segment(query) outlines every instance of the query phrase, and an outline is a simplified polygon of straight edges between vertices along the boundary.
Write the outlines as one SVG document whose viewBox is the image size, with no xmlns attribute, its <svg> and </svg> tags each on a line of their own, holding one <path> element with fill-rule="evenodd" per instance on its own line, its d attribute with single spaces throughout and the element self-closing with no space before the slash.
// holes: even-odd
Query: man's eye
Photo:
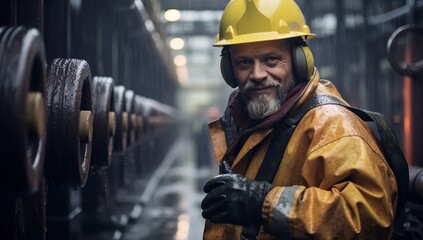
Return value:
<svg viewBox="0 0 423 240">
<path fill-rule="evenodd" d="M 276 64 L 278 62 L 278 58 L 274 57 L 268 57 L 266 61 L 270 64 Z"/>
<path fill-rule="evenodd" d="M 250 62 L 247 60 L 241 60 L 237 62 L 237 65 L 242 68 L 244 68 L 248 66 Z"/>
</svg>

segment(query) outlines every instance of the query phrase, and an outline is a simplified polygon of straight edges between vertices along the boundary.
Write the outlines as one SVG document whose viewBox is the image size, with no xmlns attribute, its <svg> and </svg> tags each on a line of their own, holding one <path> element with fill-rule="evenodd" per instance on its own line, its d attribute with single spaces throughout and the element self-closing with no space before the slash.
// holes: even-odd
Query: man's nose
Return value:
<svg viewBox="0 0 423 240">
<path fill-rule="evenodd" d="M 254 62 L 253 68 L 250 75 L 250 79 L 254 81 L 262 81 L 266 79 L 267 77 L 267 73 L 263 65 L 259 62 Z"/>
</svg>

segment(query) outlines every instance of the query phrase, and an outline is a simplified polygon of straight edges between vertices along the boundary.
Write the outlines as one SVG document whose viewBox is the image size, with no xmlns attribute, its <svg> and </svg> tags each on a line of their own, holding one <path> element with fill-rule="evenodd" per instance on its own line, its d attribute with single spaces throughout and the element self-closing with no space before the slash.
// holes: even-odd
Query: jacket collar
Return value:
<svg viewBox="0 0 423 240">
<path fill-rule="evenodd" d="M 289 94 L 287 99 L 276 112 L 263 119 L 257 120 L 251 119 L 245 109 L 244 105 L 244 101 L 241 96 L 240 91 L 237 91 L 234 97 L 230 101 L 228 106 L 232 115 L 234 123 L 240 128 L 238 129 L 244 130 L 253 127 L 257 128 L 261 128 L 272 125 L 274 123 L 283 118 L 288 111 L 293 105 L 300 95 L 306 86 L 307 85 L 303 83 L 296 86 Z"/>
<path fill-rule="evenodd" d="M 288 114 L 289 115 L 296 112 L 306 102 L 315 95 L 316 95 L 317 88 L 320 81 L 320 75 L 317 69 L 315 68 L 314 67 L 314 71 L 307 85 L 304 89 L 304 90 L 298 98 Z"/>
<path fill-rule="evenodd" d="M 315 91 L 320 78 L 317 70 L 315 69 L 314 73 L 308 82 L 299 84 L 291 90 L 289 94 L 287 99 L 276 112 L 265 118 L 257 121 L 252 119 L 248 116 L 247 112 L 244 107 L 244 103 L 239 90 L 237 89 L 232 93 L 228 105 L 228 109 L 224 113 L 230 114 L 234 124 L 240 129 L 243 130 L 253 127 L 256 129 L 265 128 L 271 126 L 276 122 L 280 120 L 292 109 L 296 109 L 309 99 Z"/>
</svg>

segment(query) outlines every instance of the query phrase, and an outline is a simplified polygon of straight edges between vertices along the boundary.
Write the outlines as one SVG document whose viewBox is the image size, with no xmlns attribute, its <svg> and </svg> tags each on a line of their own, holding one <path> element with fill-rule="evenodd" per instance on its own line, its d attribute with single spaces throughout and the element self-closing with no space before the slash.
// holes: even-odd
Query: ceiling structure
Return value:
<svg viewBox="0 0 423 240">
<path fill-rule="evenodd" d="M 182 111 L 189 113 L 200 114 L 209 106 L 213 105 L 222 108 L 226 103 L 227 96 L 231 90 L 224 82 L 220 73 L 220 49 L 213 46 L 218 29 L 221 16 L 224 9 L 229 0 L 160 0 L 160 6 L 162 13 L 162 21 L 166 37 L 166 43 L 170 46 L 171 41 L 176 38 L 182 39 L 184 43 L 183 47 L 179 49 L 170 49 L 170 55 L 174 60 L 176 72 L 181 88 L 178 101 Z M 178 21 L 171 22 L 164 19 L 164 13 L 170 9 L 176 9 L 180 11 L 181 15 Z"/>
<path fill-rule="evenodd" d="M 166 40 L 168 44 L 173 38 L 182 38 L 185 43 L 184 47 L 178 50 L 171 50 L 172 57 L 183 56 L 186 60 L 185 69 L 179 69 L 181 86 L 188 88 L 214 88 L 223 89 L 224 83 L 219 70 L 220 56 L 220 49 L 212 47 L 219 28 L 220 17 L 229 0 L 161 0 L 160 4 L 163 12 L 169 9 L 177 9 L 181 11 L 181 17 L 179 21 L 173 22 L 167 22 L 163 21 L 166 34 Z M 312 1 L 304 0 L 295 0 L 302 10 L 313 33 L 317 34 L 321 42 L 330 39 L 344 39 L 342 33 L 348 29 L 355 29 L 367 23 L 374 26 L 376 30 L 378 25 L 389 20 L 396 20 L 413 9 L 411 4 L 415 5 L 416 12 L 423 8 L 423 0 L 405 0 L 371 1 L 361 0 L 357 1 L 321 0 Z M 321 54 L 320 63 L 326 58 L 328 62 L 333 55 Z M 334 71 L 326 71 L 326 76 L 332 76 Z M 387 31 L 385 26 L 381 31 Z M 316 53 L 321 48 L 315 48 Z M 324 67 L 320 72 L 323 74 Z"/>
<path fill-rule="evenodd" d="M 228 94 L 231 90 L 224 82 L 220 73 L 220 49 L 212 47 L 219 29 L 219 24 L 222 13 L 229 0 L 160 0 L 160 7 L 163 16 L 165 11 L 171 9 L 178 9 L 181 13 L 180 20 L 173 22 L 167 22 L 162 16 L 162 21 L 166 37 L 166 42 L 170 45 L 171 40 L 178 37 L 184 41 L 184 46 L 176 50 L 171 48 L 171 57 L 178 61 L 182 60 L 183 64 L 175 62 L 177 75 L 181 86 L 185 89 L 190 89 L 193 95 L 195 91 L 200 96 L 194 100 L 189 99 L 184 101 L 184 103 L 194 103 L 200 105 L 204 105 L 216 95 L 216 91 L 220 93 Z M 322 14 L 331 10 L 336 0 L 323 0 L 315 2 L 310 6 L 310 2 L 303 0 L 296 0 L 297 4 L 302 7 L 306 16 L 312 15 L 316 12 Z M 226 104 L 227 96 L 218 96 L 219 100 L 224 99 L 222 105 Z M 327 19 L 323 18 L 325 26 L 329 26 Z M 204 91 L 214 91 L 215 92 L 209 95 Z M 313 25 L 312 20 L 308 19 L 310 26 Z"/>
<path fill-rule="evenodd" d="M 172 56 L 183 55 L 187 58 L 187 69 L 184 73 L 185 78 L 184 82 L 190 86 L 196 86 L 206 84 L 217 84 L 222 82 L 219 71 L 219 50 L 211 46 L 215 42 L 215 38 L 218 31 L 220 18 L 223 11 L 229 0 L 161 0 L 160 4 L 163 14 L 166 10 L 173 9 L 177 9 L 181 11 L 181 17 L 179 21 L 173 22 L 166 22 L 163 18 L 164 27 L 168 43 L 174 38 L 180 38 L 184 40 L 185 44 L 183 48 L 179 50 L 171 50 Z M 307 19 L 309 26 L 313 27 L 313 31 L 318 32 L 323 36 L 328 33 L 332 35 L 336 27 L 336 19 L 334 14 L 325 14 L 332 12 L 335 4 L 337 0 L 324 0 L 309 2 L 305 0 L 296 0 L 296 2 L 303 10 L 306 17 L 314 17 L 317 19 Z M 346 2 L 350 14 L 361 9 L 361 1 Z M 313 16 L 318 12 L 322 17 Z"/>
<path fill-rule="evenodd" d="M 183 40 L 184 44 L 183 48 L 171 50 L 171 57 L 179 59 L 183 56 L 186 60 L 186 66 L 180 66 L 176 63 L 177 72 L 181 85 L 187 87 L 207 88 L 222 84 L 219 69 L 219 58 L 220 50 L 212 47 L 217 33 L 220 19 L 222 12 L 229 0 L 162 0 L 160 3 L 163 15 L 166 10 L 172 9 L 176 9 L 180 11 L 181 15 L 179 20 L 174 22 L 168 22 L 163 18 L 164 29 L 166 33 L 166 40 L 169 45 L 173 38 L 179 38 Z"/>
<path fill-rule="evenodd" d="M 171 9 L 190 10 L 223 10 L 226 5 L 229 1 L 230 0 L 161 0 L 161 3 L 162 9 Z"/>
</svg>

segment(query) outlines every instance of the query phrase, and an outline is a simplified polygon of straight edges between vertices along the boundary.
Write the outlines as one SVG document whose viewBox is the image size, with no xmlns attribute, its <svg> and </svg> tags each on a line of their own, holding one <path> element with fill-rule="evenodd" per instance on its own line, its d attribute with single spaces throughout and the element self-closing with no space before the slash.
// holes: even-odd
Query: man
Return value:
<svg viewBox="0 0 423 240">
<path fill-rule="evenodd" d="M 222 51 L 221 68 L 224 79 L 231 87 L 239 87 L 231 95 L 227 108 L 223 116 L 209 125 L 211 137 L 217 160 L 220 164 L 221 174 L 210 180 L 203 188 L 207 194 L 201 204 L 203 217 L 207 219 L 204 231 L 204 240 L 265 239 L 390 239 L 396 210 L 397 184 L 394 175 L 366 124 L 347 108 L 336 105 L 323 105 L 309 110 L 296 127 L 287 144 L 282 156 L 269 153 L 273 140 L 285 130 L 281 124 L 284 117 L 295 115 L 307 101 L 316 95 L 324 94 L 335 97 L 346 104 L 332 83 L 321 79 L 313 64 L 313 57 L 305 41 L 314 36 L 306 24 L 302 13 L 293 0 L 232 0 L 225 9 L 221 21 L 220 30 L 215 46 L 223 47 Z M 275 174 L 269 182 L 259 180 L 268 177 L 260 168 L 269 158 L 274 164 Z"/>
</svg>

